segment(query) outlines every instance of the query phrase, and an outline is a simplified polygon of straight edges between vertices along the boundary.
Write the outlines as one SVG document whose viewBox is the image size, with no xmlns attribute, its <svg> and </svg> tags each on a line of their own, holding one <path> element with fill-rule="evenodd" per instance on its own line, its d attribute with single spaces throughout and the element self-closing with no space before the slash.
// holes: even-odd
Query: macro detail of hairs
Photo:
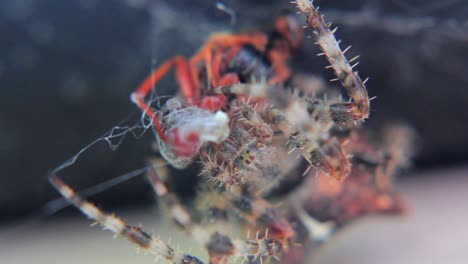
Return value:
<svg viewBox="0 0 468 264">
<path fill-rule="evenodd" d="M 466 263 L 468 257 L 462 249 L 468 230 L 460 219 L 466 219 L 468 207 L 464 205 L 467 168 L 450 169 L 446 167 L 466 163 L 465 111 L 458 110 L 468 101 L 467 93 L 459 88 L 466 85 L 468 24 L 464 15 L 468 8 L 461 0 L 422 6 L 415 1 L 358 1 L 354 3 L 331 1 L 163 1 L 129 0 L 116 3 L 93 1 L 31 1 L 27 3 L 7 1 L 0 8 L 4 22 L 0 29 L 12 38 L 1 44 L 8 54 L 0 57 L 0 77 L 5 77 L 5 87 L 37 87 L 3 104 L 7 129 L 0 128 L 6 174 L 21 176 L 0 178 L 4 228 L 0 228 L 0 254 L 9 263 L 22 263 L 33 257 L 38 264 L 66 260 L 70 262 L 148 263 L 148 257 L 134 256 L 132 246 L 164 263 L 376 263 L 445 263 Z M 72 221 L 54 216 L 76 214 L 76 208 L 107 232 L 97 232 L 81 218 Z M 26 173 L 25 164 L 40 164 L 46 175 Z M 26 120 L 28 136 L 18 144 L 22 126 L 8 120 Z M 114 19 L 102 19 L 105 12 L 114 14 Z M 69 153 L 55 151 L 59 145 Z M 44 69 L 55 68 L 53 76 Z"/>
</svg>

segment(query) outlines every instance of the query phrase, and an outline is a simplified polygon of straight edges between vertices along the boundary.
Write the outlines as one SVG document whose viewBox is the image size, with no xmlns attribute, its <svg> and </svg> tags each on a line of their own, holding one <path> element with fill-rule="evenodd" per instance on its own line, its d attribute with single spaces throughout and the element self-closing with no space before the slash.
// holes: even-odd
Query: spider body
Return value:
<svg viewBox="0 0 468 264">
<path fill-rule="evenodd" d="M 158 68 L 138 87 L 131 97 L 133 102 L 144 111 L 147 116 L 153 119 L 153 123 L 159 140 L 164 147 L 162 148 L 168 161 L 179 168 L 184 167 L 189 164 L 188 160 L 193 157 L 205 142 L 220 142 L 209 139 L 205 141 L 201 139 L 203 131 L 171 125 L 169 130 L 164 123 L 168 122 L 161 114 L 172 110 L 170 105 L 158 113 L 154 113 L 143 100 L 157 82 L 174 66 L 176 70 L 176 80 L 187 105 L 198 108 L 213 111 L 229 108 L 227 96 L 234 91 L 227 91 L 221 92 L 221 87 L 228 87 L 240 83 L 247 83 L 253 80 L 267 79 L 269 85 L 276 85 L 289 78 L 290 72 L 286 64 L 290 56 L 291 50 L 297 46 L 302 35 L 302 31 L 296 18 L 290 14 L 277 19 L 276 27 L 272 33 L 254 32 L 236 35 L 223 33 L 214 34 L 198 52 L 188 61 L 180 56 L 173 57 Z M 200 83 L 200 77 L 207 80 L 206 84 Z M 238 94 L 239 98 L 246 94 Z M 179 120 L 184 119 L 179 114 Z M 186 114 L 189 119 L 190 114 Z"/>
<path fill-rule="evenodd" d="M 344 130 L 354 131 L 356 123 L 368 118 L 369 100 L 365 86 L 344 55 L 329 26 L 309 0 L 297 0 L 297 7 L 305 14 L 307 23 L 314 31 L 317 42 L 349 97 L 347 102 L 337 97 L 320 99 L 314 96 L 304 96 L 304 91 L 291 93 L 283 86 L 292 77 L 288 64 L 292 51 L 298 47 L 303 34 L 299 20 L 291 15 L 280 16 L 276 21 L 274 29 L 271 33 L 255 32 L 239 34 L 214 34 L 189 61 L 181 56 L 171 58 L 154 71 L 131 95 L 131 99 L 143 112 L 142 117 L 150 120 L 155 132 L 161 156 L 173 167 L 183 169 L 199 157 L 205 182 L 202 196 L 211 197 L 203 207 L 212 217 L 215 226 L 223 226 L 220 222 L 230 222 L 230 212 L 234 212 L 247 230 L 256 230 L 256 238 L 232 239 L 223 228 L 212 228 L 195 221 L 190 213 L 169 190 L 164 181 L 168 172 L 158 165 L 147 174 L 155 193 L 169 210 L 170 217 L 209 252 L 209 264 L 226 264 L 229 257 L 239 257 L 252 262 L 267 257 L 291 263 L 288 251 L 294 243 L 311 239 L 326 240 L 341 219 L 353 214 L 355 192 L 364 191 L 358 205 L 363 207 L 368 203 L 375 205 L 370 211 L 390 211 L 398 198 L 393 193 L 380 200 L 380 188 L 389 193 L 388 179 L 402 161 L 397 162 L 401 148 L 389 148 L 384 159 L 375 161 L 375 171 L 352 171 L 356 179 L 342 187 L 351 189 L 339 195 L 329 195 L 327 189 L 314 181 L 313 174 L 326 175 L 341 183 L 351 171 L 349 154 L 360 155 L 362 145 L 375 147 L 364 140 L 346 147 L 352 133 L 337 133 Z M 81 198 L 55 174 L 50 181 L 61 193 L 85 214 L 113 232 L 125 237 L 142 248 L 175 264 L 204 263 L 198 259 L 173 248 L 159 239 L 149 235 L 139 228 L 130 226 L 115 216 L 106 214 Z M 180 89 L 179 96 L 167 100 L 161 108 L 155 109 L 144 100 L 158 82 L 174 66 L 176 80 Z M 287 208 L 280 209 L 272 204 L 269 196 L 281 183 L 302 175 L 308 177 L 297 193 L 283 199 Z M 321 206 L 322 198 L 326 198 L 330 208 L 340 208 L 341 215 L 326 214 L 322 219 L 334 222 L 331 224 L 318 222 L 307 212 L 314 212 L 307 205 Z M 318 197 L 310 194 L 312 186 L 319 188 L 315 193 L 324 195 Z M 297 221 L 307 232 L 302 232 L 290 221 Z M 377 179 L 384 185 L 372 184 Z"/>
</svg>

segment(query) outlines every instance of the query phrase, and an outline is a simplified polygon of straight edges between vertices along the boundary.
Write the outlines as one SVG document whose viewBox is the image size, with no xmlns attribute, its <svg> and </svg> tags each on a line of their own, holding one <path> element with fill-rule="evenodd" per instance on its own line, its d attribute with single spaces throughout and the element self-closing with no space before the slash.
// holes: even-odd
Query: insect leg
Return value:
<svg viewBox="0 0 468 264">
<path fill-rule="evenodd" d="M 148 94 L 156 83 L 174 66 L 176 70 L 176 78 L 183 96 L 189 104 L 192 104 L 199 99 L 200 94 L 199 89 L 199 84 L 194 81 L 193 73 L 186 60 L 186 59 L 181 56 L 177 56 L 168 60 L 155 70 L 151 75 L 147 77 L 131 95 L 131 99 L 145 114 L 147 116 L 153 120 L 153 123 L 160 138 L 165 141 L 166 137 L 158 121 L 157 115 L 152 110 L 146 103 L 144 99 Z"/>
<path fill-rule="evenodd" d="M 218 67 L 219 59 L 219 55 L 223 55 L 224 49 L 230 49 L 231 51 L 228 57 L 232 57 L 232 50 L 240 48 L 243 44 L 251 44 L 259 50 L 264 50 L 268 41 L 267 36 L 261 33 L 236 35 L 227 33 L 218 33 L 211 36 L 206 43 L 190 60 L 190 65 L 197 65 L 204 60 L 208 76 L 208 79 L 214 87 L 218 87 L 220 77 Z"/>
</svg>

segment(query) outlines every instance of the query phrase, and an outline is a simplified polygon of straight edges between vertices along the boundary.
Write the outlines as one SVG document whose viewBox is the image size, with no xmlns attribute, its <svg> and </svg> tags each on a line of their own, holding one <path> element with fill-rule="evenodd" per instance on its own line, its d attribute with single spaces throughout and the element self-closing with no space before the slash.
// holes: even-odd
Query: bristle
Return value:
<svg viewBox="0 0 468 264">
<path fill-rule="evenodd" d="M 111 231 L 115 234 L 126 238 L 143 250 L 152 254 L 163 257 L 168 260 L 178 264 L 182 264 L 185 255 L 178 253 L 172 248 L 161 240 L 154 238 L 144 231 L 139 227 L 131 226 L 127 224 L 119 218 L 113 215 L 106 214 L 92 204 L 83 199 L 79 196 L 67 185 L 59 178 L 55 175 L 50 177 L 50 181 L 56 189 L 86 215 L 90 218 L 98 222 L 102 225 L 103 229 Z M 202 263 L 200 260 L 196 263 Z M 195 257 L 190 257 L 197 260 Z"/>
</svg>

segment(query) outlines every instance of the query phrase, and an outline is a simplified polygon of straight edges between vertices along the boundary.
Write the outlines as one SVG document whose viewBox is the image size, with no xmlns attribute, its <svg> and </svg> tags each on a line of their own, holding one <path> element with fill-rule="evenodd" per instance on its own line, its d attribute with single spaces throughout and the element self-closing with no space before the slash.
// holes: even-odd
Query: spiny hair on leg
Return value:
<svg viewBox="0 0 468 264">
<path fill-rule="evenodd" d="M 352 121 L 361 121 L 369 117 L 369 100 L 366 88 L 363 82 L 357 73 L 353 69 L 357 64 L 351 65 L 344 54 L 349 48 L 342 51 L 334 35 L 337 29 L 330 30 L 330 24 L 326 23 L 322 15 L 318 12 L 318 8 L 316 8 L 310 0 L 298 0 L 294 2 L 302 13 L 306 16 L 306 23 L 314 30 L 314 34 L 318 44 L 324 52 L 320 55 L 325 55 L 336 76 L 336 80 L 340 81 L 348 94 L 354 101 L 350 103 L 340 103 L 335 105 L 333 110 L 335 118 L 338 120 L 347 122 Z"/>
<path fill-rule="evenodd" d="M 148 171 L 148 177 L 157 196 L 163 201 L 170 211 L 171 216 L 178 225 L 186 231 L 200 244 L 206 247 L 212 261 L 222 259 L 226 259 L 229 257 L 257 257 L 274 256 L 279 255 L 286 246 L 285 242 L 271 238 L 265 237 L 261 239 L 250 240 L 232 239 L 228 236 L 217 231 L 211 231 L 207 228 L 194 222 L 191 215 L 188 211 L 179 201 L 175 195 L 169 191 L 166 185 L 161 179 L 158 174 L 158 169 Z"/>
<path fill-rule="evenodd" d="M 131 242 L 135 244 L 140 248 L 159 257 L 162 257 L 175 264 L 202 264 L 203 262 L 196 257 L 186 254 L 177 251 L 161 240 L 153 237 L 139 227 L 129 225 L 116 216 L 104 213 L 93 204 L 83 199 L 69 186 L 65 183 L 56 175 L 52 175 L 49 180 L 54 187 L 68 200 L 88 217 L 98 222 L 103 228 L 126 238 Z"/>
</svg>

